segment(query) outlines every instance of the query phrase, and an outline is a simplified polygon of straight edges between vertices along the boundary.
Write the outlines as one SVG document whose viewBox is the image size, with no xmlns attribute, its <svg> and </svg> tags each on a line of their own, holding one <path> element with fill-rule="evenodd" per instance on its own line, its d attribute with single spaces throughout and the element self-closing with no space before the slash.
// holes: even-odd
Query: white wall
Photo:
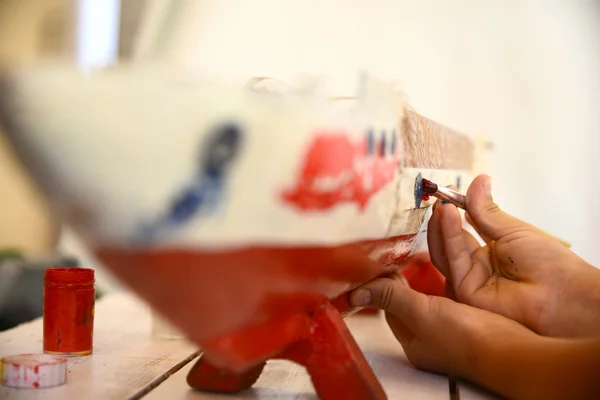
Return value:
<svg viewBox="0 0 600 400">
<path fill-rule="evenodd" d="M 600 225 L 600 59 L 600 4 L 593 0 L 515 0 L 493 1 L 469 0 L 368 0 L 252 0 L 178 0 L 178 6 L 185 5 L 184 40 L 170 49 L 179 63 L 195 72 L 242 84 L 252 76 L 268 76 L 290 81 L 297 73 L 329 74 L 339 95 L 352 94 L 358 71 L 363 68 L 382 78 L 401 82 L 411 104 L 420 112 L 466 133 L 487 135 L 494 144 L 491 173 L 497 202 L 508 211 L 574 244 L 574 250 L 595 265 L 600 266 L 600 246 L 596 245 L 596 227 Z M 77 249 L 77 241 L 67 235 L 63 244 Z"/>
<path fill-rule="evenodd" d="M 195 72 L 243 83 L 251 76 L 269 76 L 289 81 L 297 73 L 332 74 L 339 94 L 351 94 L 359 68 L 364 68 L 381 77 L 400 81 L 411 103 L 421 113 L 468 133 L 487 135 L 495 144 L 491 170 L 497 202 L 505 209 L 574 244 L 574 250 L 600 267 L 600 251 L 594 234 L 600 223 L 599 185 L 600 125 L 600 8 L 593 0 L 531 1 L 521 0 L 499 1 L 460 0 L 413 1 L 391 0 L 305 0 L 301 1 L 257 0 L 250 2 L 235 0 L 206 0 L 192 3 L 196 9 L 187 12 L 186 39 L 178 60 Z"/>
</svg>

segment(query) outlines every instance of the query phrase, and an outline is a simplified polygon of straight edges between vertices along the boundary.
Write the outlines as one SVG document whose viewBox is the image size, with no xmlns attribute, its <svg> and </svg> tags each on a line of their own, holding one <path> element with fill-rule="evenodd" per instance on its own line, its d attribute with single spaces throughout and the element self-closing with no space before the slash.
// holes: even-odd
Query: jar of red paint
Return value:
<svg viewBox="0 0 600 400">
<path fill-rule="evenodd" d="M 43 314 L 44 336 L 44 353 L 80 356 L 91 354 L 93 349 L 93 329 L 95 298 L 95 290 L 94 286 L 95 278 L 94 269 L 76 268 L 50 268 L 45 270 L 44 281 L 44 310 Z"/>
</svg>

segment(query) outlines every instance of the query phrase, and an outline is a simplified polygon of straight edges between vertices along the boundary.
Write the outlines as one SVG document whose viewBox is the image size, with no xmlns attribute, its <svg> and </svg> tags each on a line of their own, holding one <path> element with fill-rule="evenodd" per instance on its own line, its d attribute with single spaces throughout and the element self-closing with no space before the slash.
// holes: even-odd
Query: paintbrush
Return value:
<svg viewBox="0 0 600 400">
<path fill-rule="evenodd" d="M 419 173 L 415 181 L 415 199 L 416 207 L 419 208 L 423 200 L 429 200 L 429 197 L 432 196 L 440 199 L 443 201 L 449 202 L 466 211 L 466 196 L 450 188 L 440 186 L 426 179 Z"/>
<path fill-rule="evenodd" d="M 435 183 L 428 180 L 422 177 L 422 191 L 421 198 L 427 200 L 429 196 L 433 196 L 445 202 L 449 202 L 462 209 L 466 211 L 466 196 L 452 189 L 445 187 L 440 186 Z"/>
<path fill-rule="evenodd" d="M 450 188 L 440 186 L 435 183 L 424 178 L 419 174 L 415 183 L 415 199 L 418 208 L 422 200 L 429 200 L 430 195 L 444 201 L 450 203 L 461 209 L 466 210 L 466 196 Z M 570 249 L 572 244 L 546 232 L 542 231 L 545 234 L 560 242 Z"/>
</svg>

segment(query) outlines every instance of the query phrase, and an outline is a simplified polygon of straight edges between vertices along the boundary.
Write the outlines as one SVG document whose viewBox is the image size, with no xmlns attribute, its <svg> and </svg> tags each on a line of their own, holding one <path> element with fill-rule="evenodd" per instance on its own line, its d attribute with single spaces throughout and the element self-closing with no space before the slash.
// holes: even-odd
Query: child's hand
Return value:
<svg viewBox="0 0 600 400">
<path fill-rule="evenodd" d="M 361 286 L 350 294 L 350 301 L 355 306 L 370 306 L 386 310 L 387 320 L 395 336 L 401 343 L 410 362 L 418 368 L 467 379 L 511 399 L 595 399 L 600 391 L 600 362 L 600 339 L 565 339 L 544 337 L 536 334 L 520 324 L 505 317 L 442 297 L 428 296 L 410 289 L 400 279 L 380 278 Z"/>
<path fill-rule="evenodd" d="M 354 290 L 350 295 L 350 301 L 353 306 L 367 306 L 383 309 L 388 323 L 393 333 L 402 346 L 410 362 L 417 368 L 478 381 L 477 373 L 486 363 L 485 357 L 496 345 L 495 341 L 521 341 L 538 336 L 518 323 L 502 316 L 457 302 L 447 298 L 426 295 L 409 288 L 399 277 L 392 278 L 378 278 Z"/>
<path fill-rule="evenodd" d="M 504 315 L 543 335 L 575 337 L 600 335 L 600 327 L 600 271 L 577 256 L 556 239 L 500 210 L 492 200 L 490 179 L 486 176 L 479 176 L 473 181 L 467 193 L 467 218 L 488 244 L 483 247 L 463 228 L 459 212 L 453 205 L 437 203 L 429 223 L 428 238 L 431 259 L 434 264 L 449 280 L 453 294 L 458 301 Z"/>
</svg>

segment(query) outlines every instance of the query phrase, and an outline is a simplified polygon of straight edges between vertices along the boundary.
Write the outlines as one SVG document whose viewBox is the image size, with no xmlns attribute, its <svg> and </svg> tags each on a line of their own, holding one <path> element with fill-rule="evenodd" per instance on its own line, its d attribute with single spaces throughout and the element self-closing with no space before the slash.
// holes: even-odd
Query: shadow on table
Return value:
<svg viewBox="0 0 600 400">
<path fill-rule="evenodd" d="M 266 399 L 283 400 L 319 400 L 318 396 L 313 393 L 299 393 L 296 391 L 283 389 L 279 388 L 275 389 L 259 388 L 252 388 L 241 393 L 233 395 L 210 393 L 210 394 L 192 389 L 189 390 L 186 395 L 185 400 L 241 400 L 239 399 L 251 400 L 255 399 L 262 400 Z"/>
</svg>

